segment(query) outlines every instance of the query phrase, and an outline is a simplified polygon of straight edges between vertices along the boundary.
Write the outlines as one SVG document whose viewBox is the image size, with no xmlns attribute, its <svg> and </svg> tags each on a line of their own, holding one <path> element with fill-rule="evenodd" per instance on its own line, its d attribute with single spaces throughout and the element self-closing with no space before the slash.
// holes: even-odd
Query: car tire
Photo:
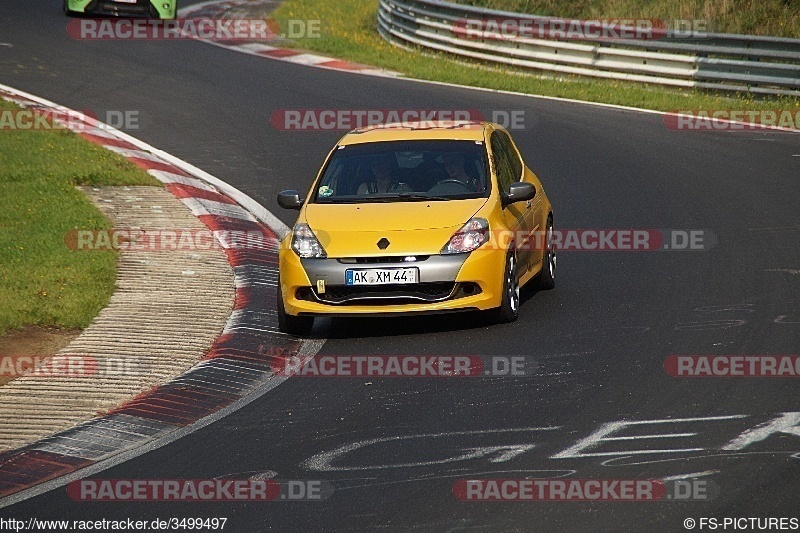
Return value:
<svg viewBox="0 0 800 533">
<path fill-rule="evenodd" d="M 517 255 L 515 250 L 511 249 L 507 254 L 503 274 L 503 293 L 500 306 L 495 311 L 495 317 L 498 322 L 504 323 L 508 323 L 516 321 L 518 317 L 521 298 L 519 282 L 517 275 Z"/>
<path fill-rule="evenodd" d="M 542 269 L 537 281 L 537 288 L 540 290 L 549 290 L 555 288 L 556 267 L 557 263 L 556 258 L 556 251 L 553 245 L 553 217 L 548 217 L 545 235 L 545 249 L 542 261 Z"/>
<path fill-rule="evenodd" d="M 309 334 L 313 326 L 314 317 L 297 316 L 293 316 L 286 313 L 279 284 L 277 290 L 277 309 L 279 330 L 284 333 L 299 336 L 305 336 Z"/>
</svg>

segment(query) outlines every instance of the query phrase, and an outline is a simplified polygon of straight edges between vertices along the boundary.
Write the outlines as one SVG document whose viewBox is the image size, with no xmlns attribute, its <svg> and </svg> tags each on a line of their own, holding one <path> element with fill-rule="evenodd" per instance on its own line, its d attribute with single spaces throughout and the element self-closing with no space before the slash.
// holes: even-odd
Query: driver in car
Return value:
<svg viewBox="0 0 800 533">
<path fill-rule="evenodd" d="M 357 191 L 357 195 L 370 194 L 377 194 L 397 191 L 408 192 L 411 190 L 407 184 L 397 181 L 394 176 L 395 170 L 393 156 L 389 155 L 383 155 L 371 163 L 371 169 L 374 179 L 361 184 Z"/>
<path fill-rule="evenodd" d="M 471 191 L 478 191 L 478 184 L 477 180 L 469 176 L 465 170 L 465 159 L 463 154 L 455 153 L 444 154 L 443 159 L 444 167 L 450 180 L 456 180 L 460 182 Z"/>
</svg>

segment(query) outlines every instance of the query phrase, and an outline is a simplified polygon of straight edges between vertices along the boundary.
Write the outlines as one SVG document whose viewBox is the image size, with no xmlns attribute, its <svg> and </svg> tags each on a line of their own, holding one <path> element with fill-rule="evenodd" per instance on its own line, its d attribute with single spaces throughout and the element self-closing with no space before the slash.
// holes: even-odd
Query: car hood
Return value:
<svg viewBox="0 0 800 533">
<path fill-rule="evenodd" d="M 306 220 L 330 257 L 339 257 L 414 254 L 434 254 L 439 252 L 455 231 L 465 224 L 486 202 L 486 198 L 443 201 L 417 201 L 382 203 L 336 204 L 308 204 L 304 211 Z M 383 237 L 389 241 L 389 245 L 382 249 L 377 244 Z"/>
</svg>

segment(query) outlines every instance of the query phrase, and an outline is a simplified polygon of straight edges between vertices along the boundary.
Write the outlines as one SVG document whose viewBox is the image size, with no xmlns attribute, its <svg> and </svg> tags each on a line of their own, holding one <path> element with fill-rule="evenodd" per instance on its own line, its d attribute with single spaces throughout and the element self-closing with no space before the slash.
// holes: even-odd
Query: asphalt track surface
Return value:
<svg viewBox="0 0 800 533">
<path fill-rule="evenodd" d="M 417 354 L 436 355 L 525 355 L 538 361 L 537 374 L 523 378 L 423 379 L 293 378 L 241 410 L 178 441 L 99 474 L 98 479 L 145 479 L 274 476 L 283 479 L 330 481 L 336 492 L 321 502 L 123 503 L 74 502 L 61 488 L 1 510 L 0 517 L 59 519 L 228 517 L 227 531 L 379 529 L 523 531 L 622 530 L 682 531 L 685 517 L 800 517 L 800 434 L 796 426 L 759 434 L 737 451 L 722 449 L 743 433 L 788 412 L 800 411 L 798 379 L 678 379 L 665 374 L 663 360 L 671 354 L 797 354 L 800 337 L 800 186 L 800 138 L 792 134 L 671 132 L 658 115 L 333 72 L 244 55 L 196 42 L 80 42 L 70 39 L 57 0 L 14 0 L 4 3 L 0 33 L 0 82 L 80 110 L 138 110 L 141 128 L 128 132 L 213 174 L 252 196 L 291 226 L 294 214 L 277 208 L 275 194 L 286 187 L 306 190 L 324 156 L 342 132 L 283 132 L 269 124 L 272 112 L 281 109 L 467 109 L 525 111 L 525 130 L 512 132 L 531 168 L 540 176 L 554 205 L 557 226 L 564 228 L 660 228 L 712 230 L 718 242 L 711 250 L 690 252 L 561 252 L 556 290 L 527 295 L 517 323 L 495 326 L 475 316 L 328 321 L 318 333 L 329 337 L 319 355 Z M 459 502 L 452 494 L 454 481 L 469 478 L 571 477 L 613 479 L 665 478 L 689 474 L 708 481 L 719 495 L 711 501 L 611 502 Z M 627 426 L 605 436 L 631 438 L 574 447 L 609 422 L 700 418 L 703 420 Z M 490 447 L 525 446 L 520 453 L 491 452 Z"/>
</svg>

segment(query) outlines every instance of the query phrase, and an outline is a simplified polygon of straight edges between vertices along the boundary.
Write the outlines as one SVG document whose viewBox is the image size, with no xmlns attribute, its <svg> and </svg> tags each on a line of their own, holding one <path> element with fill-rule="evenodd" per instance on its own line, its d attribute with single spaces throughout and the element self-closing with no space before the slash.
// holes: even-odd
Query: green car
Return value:
<svg viewBox="0 0 800 533">
<path fill-rule="evenodd" d="M 64 0 L 64 12 L 68 15 L 90 15 L 124 17 L 143 17 L 157 19 L 176 19 L 178 0 Z"/>
</svg>

